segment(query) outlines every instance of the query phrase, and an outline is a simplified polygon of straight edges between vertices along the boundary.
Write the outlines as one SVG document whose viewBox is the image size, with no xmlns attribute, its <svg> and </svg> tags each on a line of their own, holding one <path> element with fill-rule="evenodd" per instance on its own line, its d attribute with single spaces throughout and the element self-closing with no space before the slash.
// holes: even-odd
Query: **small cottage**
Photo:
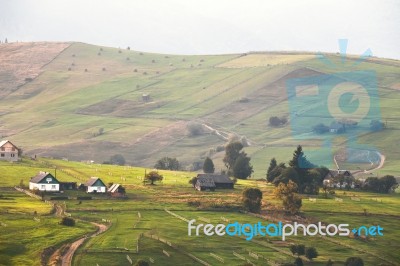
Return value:
<svg viewBox="0 0 400 266">
<path fill-rule="evenodd" d="M 89 193 L 106 193 L 106 186 L 102 180 L 100 178 L 96 177 L 91 177 L 84 185 L 86 188 L 86 192 Z"/>
<path fill-rule="evenodd" d="M 18 151 L 19 149 L 12 143 L 8 140 L 2 140 L 4 141 L 0 141 L 0 160 L 9 161 L 17 161 L 19 160 Z"/>
<path fill-rule="evenodd" d="M 224 189 L 232 189 L 234 188 L 234 184 L 232 180 L 226 175 L 220 174 L 198 174 L 197 177 L 197 181 L 194 187 L 198 190 L 205 190 Z"/>
<path fill-rule="evenodd" d="M 47 172 L 40 172 L 35 176 L 30 179 L 29 185 L 29 189 L 32 190 L 49 191 L 54 192 L 58 192 L 60 189 L 60 182 L 51 174 Z"/>
</svg>

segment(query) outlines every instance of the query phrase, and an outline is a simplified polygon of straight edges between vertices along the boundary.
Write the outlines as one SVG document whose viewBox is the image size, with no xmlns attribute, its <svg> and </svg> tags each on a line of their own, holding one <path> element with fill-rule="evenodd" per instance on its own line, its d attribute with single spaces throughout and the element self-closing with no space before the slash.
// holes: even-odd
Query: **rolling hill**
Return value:
<svg viewBox="0 0 400 266">
<path fill-rule="evenodd" d="M 379 132 L 361 134 L 358 139 L 360 143 L 367 143 L 377 148 L 386 158 L 383 168 L 373 174 L 392 174 L 400 176 L 400 152 L 395 148 L 400 142 L 399 102 L 400 98 L 400 61 L 387 59 L 371 58 L 357 65 L 357 56 L 351 56 L 344 62 L 339 54 L 324 54 L 331 64 L 326 64 L 314 53 L 271 52 L 222 55 L 172 55 L 145 53 L 131 50 L 97 46 L 81 43 L 9 43 L 0 45 L 0 136 L 11 140 L 23 149 L 26 154 L 83 160 L 107 161 L 113 154 L 122 154 L 130 165 L 152 167 L 158 159 L 164 156 L 177 157 L 185 169 L 191 169 L 202 162 L 207 155 L 213 158 L 217 169 L 222 169 L 223 146 L 229 138 L 235 137 L 246 139 L 249 144 L 245 151 L 252 157 L 256 178 L 263 178 L 269 161 L 274 156 L 280 161 L 287 161 L 296 145 L 303 144 L 306 152 L 314 150 L 321 146 L 321 140 L 293 135 L 290 122 L 278 127 L 271 127 L 268 123 L 270 116 L 284 116 L 290 119 L 288 96 L 286 90 L 287 80 L 317 75 L 334 74 L 341 70 L 361 71 L 372 70 L 377 75 L 378 95 L 382 119 L 387 128 Z M 308 122 L 309 132 L 318 119 L 309 114 L 320 107 L 311 102 L 308 107 L 298 107 Z M 346 140 L 338 137 L 334 144 L 334 150 L 339 159 Z M 189 134 L 193 124 L 200 124 L 203 130 L 198 134 Z M 370 169 L 376 167 L 380 162 L 373 162 L 369 165 L 361 164 L 360 168 Z"/>
</svg>

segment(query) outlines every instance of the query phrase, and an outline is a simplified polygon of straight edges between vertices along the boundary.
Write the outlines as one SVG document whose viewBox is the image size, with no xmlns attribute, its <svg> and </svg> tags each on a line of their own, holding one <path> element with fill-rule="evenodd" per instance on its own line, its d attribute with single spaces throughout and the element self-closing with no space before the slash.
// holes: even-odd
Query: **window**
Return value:
<svg viewBox="0 0 400 266">
<path fill-rule="evenodd" d="M 11 157 L 15 157 L 15 154 L 11 154 Z"/>
<path fill-rule="evenodd" d="M 5 151 L 5 147 L 3 147 L 2 146 L 1 151 Z"/>
<path fill-rule="evenodd" d="M 5 157 L 5 154 L 3 153 L 2 152 L 0 156 L 2 157 Z"/>
<path fill-rule="evenodd" d="M 45 190 L 45 185 L 41 185 L 41 190 Z"/>
<path fill-rule="evenodd" d="M 51 188 L 53 190 L 57 189 L 56 188 L 56 185 L 52 185 Z"/>
</svg>

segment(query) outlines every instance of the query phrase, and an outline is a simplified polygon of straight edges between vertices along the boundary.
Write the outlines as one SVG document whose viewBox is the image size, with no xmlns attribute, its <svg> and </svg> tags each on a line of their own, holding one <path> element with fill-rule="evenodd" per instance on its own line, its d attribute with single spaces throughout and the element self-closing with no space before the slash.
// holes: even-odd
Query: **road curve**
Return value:
<svg viewBox="0 0 400 266">
<path fill-rule="evenodd" d="M 79 247 L 83 244 L 87 237 L 86 236 L 77 240 L 70 244 L 70 245 L 65 253 L 61 258 L 61 265 L 64 266 L 68 266 L 72 265 L 72 259 L 74 254 Z M 98 230 L 89 237 L 94 237 L 106 231 L 108 228 L 106 225 L 92 222 L 92 224 L 98 227 Z"/>
</svg>

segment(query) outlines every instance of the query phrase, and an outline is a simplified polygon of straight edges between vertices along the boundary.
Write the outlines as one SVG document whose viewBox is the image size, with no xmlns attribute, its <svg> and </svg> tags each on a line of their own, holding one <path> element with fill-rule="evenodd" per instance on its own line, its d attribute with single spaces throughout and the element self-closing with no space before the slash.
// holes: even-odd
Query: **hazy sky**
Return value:
<svg viewBox="0 0 400 266">
<path fill-rule="evenodd" d="M 135 50 L 165 53 L 186 54 L 208 54 L 274 50 L 297 50 L 337 52 L 338 48 L 337 40 L 341 38 L 349 39 L 348 52 L 361 55 L 369 47 L 376 56 L 400 59 L 400 0 L 278 0 L 274 1 L 258 0 L 96 0 L 0 0 L 0 40 L 6 37 L 11 41 L 78 41 L 102 45 L 124 48 L 128 46 Z"/>
</svg>

